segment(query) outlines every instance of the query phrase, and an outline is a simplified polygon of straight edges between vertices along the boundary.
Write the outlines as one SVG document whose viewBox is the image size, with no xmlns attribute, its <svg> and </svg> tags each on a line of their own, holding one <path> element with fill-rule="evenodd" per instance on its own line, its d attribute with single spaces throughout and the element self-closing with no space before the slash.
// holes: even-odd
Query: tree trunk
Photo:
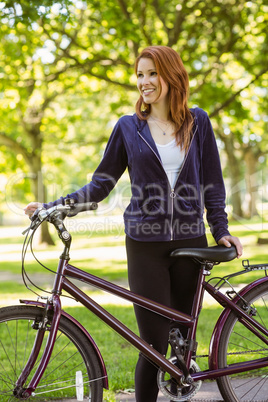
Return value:
<svg viewBox="0 0 268 402">
<path fill-rule="evenodd" d="M 46 202 L 46 191 L 45 187 L 43 183 L 43 177 L 41 167 L 41 158 L 37 154 L 34 158 L 33 156 L 32 164 L 31 168 L 33 172 L 32 175 L 33 179 L 32 180 L 32 184 L 33 192 L 35 200 L 42 203 Z M 55 245 L 55 243 L 51 236 L 49 232 L 48 225 L 46 221 L 42 223 L 41 228 L 41 233 L 39 241 L 39 243 L 45 243 L 49 245 Z"/>
<path fill-rule="evenodd" d="M 255 216 L 259 216 L 257 208 L 257 203 L 258 181 L 258 174 L 257 167 L 258 157 L 253 153 L 251 148 L 248 148 L 244 154 L 244 159 L 246 166 L 246 175 L 247 197 L 247 218 L 251 218 Z"/>
<path fill-rule="evenodd" d="M 242 209 L 241 194 L 241 181 L 240 162 L 235 155 L 235 151 L 233 145 L 233 141 L 230 134 L 230 136 L 221 139 L 225 142 L 225 150 L 227 155 L 228 161 L 228 168 L 229 172 L 228 176 L 229 176 L 231 180 L 230 197 L 232 208 L 232 217 L 237 220 L 243 218 L 244 214 Z"/>
</svg>

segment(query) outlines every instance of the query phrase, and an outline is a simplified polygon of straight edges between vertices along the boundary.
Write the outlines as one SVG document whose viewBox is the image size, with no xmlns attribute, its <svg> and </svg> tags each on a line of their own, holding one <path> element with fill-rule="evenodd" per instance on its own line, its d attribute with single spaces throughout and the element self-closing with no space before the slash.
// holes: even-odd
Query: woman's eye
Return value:
<svg viewBox="0 0 268 402">
<path fill-rule="evenodd" d="M 139 78 L 141 78 L 143 75 L 140 73 L 138 73 L 137 76 Z"/>
<path fill-rule="evenodd" d="M 151 74 L 152 76 L 157 75 L 157 74 L 156 70 L 155 72 L 151 72 Z"/>
</svg>

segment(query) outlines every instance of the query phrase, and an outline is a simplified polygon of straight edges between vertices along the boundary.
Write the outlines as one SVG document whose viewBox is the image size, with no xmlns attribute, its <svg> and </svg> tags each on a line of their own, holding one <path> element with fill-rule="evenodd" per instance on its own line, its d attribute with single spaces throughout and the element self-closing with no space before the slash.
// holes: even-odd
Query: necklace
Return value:
<svg viewBox="0 0 268 402">
<path fill-rule="evenodd" d="M 163 128 L 157 123 L 157 119 L 156 119 L 152 116 L 149 117 L 155 122 L 155 123 L 162 132 L 163 135 L 166 135 L 166 133 L 171 124 L 171 122 L 167 122 L 167 123 L 162 122 L 162 125 L 163 123 L 166 127 L 163 131 Z"/>
</svg>

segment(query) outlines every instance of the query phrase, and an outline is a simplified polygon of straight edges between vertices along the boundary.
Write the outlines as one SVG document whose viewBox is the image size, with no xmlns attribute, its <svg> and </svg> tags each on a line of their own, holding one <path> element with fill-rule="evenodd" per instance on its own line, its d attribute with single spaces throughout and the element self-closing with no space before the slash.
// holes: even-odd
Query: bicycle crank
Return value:
<svg viewBox="0 0 268 402">
<path fill-rule="evenodd" d="M 192 398 L 199 390 L 201 386 L 202 382 L 201 380 L 194 382 L 190 384 L 183 383 L 183 381 L 179 384 L 166 372 L 159 368 L 157 376 L 158 387 L 166 397 L 173 401 L 186 401 Z M 191 374 L 195 373 L 200 371 L 200 368 L 194 360 L 191 360 L 190 373 Z M 176 355 L 168 360 L 173 364 L 176 365 L 177 359 Z"/>
</svg>

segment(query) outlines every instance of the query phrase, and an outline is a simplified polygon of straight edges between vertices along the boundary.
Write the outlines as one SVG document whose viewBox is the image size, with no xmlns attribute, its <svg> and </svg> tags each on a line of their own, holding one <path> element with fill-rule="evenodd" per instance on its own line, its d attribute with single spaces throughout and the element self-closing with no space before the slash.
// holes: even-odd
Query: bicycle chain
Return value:
<svg viewBox="0 0 268 402">
<path fill-rule="evenodd" d="M 268 349 L 261 349 L 257 350 L 249 350 L 242 352 L 237 352 L 227 353 L 227 355 L 241 355 L 250 353 L 255 352 L 255 353 L 258 352 L 263 352 L 268 350 Z M 199 355 L 195 356 L 195 358 L 200 358 L 209 357 L 209 355 Z"/>
</svg>

